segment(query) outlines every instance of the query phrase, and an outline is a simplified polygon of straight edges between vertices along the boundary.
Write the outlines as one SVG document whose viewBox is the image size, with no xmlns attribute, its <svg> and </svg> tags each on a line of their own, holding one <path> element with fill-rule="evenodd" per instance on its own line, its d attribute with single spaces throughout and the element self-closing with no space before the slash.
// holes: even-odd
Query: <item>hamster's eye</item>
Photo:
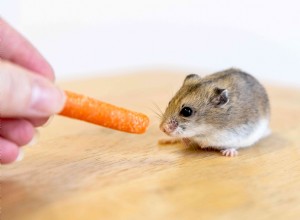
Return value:
<svg viewBox="0 0 300 220">
<path fill-rule="evenodd" d="M 181 109 L 180 114 L 181 116 L 188 117 L 192 115 L 193 111 L 190 107 L 185 107 Z"/>
</svg>

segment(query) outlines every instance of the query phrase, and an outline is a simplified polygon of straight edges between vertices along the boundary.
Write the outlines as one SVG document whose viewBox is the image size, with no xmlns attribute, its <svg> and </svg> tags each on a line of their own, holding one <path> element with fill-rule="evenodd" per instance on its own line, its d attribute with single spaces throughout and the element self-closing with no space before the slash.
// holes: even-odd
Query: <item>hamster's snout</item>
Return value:
<svg viewBox="0 0 300 220">
<path fill-rule="evenodd" d="M 160 127 L 161 130 L 165 133 L 169 135 L 173 132 L 175 131 L 178 126 L 178 122 L 175 120 L 170 120 L 170 121 L 162 123 Z"/>
</svg>

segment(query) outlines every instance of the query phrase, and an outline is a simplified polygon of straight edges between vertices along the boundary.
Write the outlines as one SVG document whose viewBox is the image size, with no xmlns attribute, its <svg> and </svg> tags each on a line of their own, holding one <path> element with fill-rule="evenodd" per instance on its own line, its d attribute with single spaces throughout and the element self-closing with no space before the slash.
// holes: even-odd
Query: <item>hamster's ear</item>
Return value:
<svg viewBox="0 0 300 220">
<path fill-rule="evenodd" d="M 187 75 L 183 83 L 183 85 L 191 84 L 196 83 L 202 78 L 198 75 L 196 74 L 190 74 L 188 75 Z"/>
<path fill-rule="evenodd" d="M 220 107 L 225 105 L 229 102 L 228 91 L 229 90 L 225 89 L 215 88 L 214 93 L 215 93 L 211 101 L 215 106 Z"/>
</svg>

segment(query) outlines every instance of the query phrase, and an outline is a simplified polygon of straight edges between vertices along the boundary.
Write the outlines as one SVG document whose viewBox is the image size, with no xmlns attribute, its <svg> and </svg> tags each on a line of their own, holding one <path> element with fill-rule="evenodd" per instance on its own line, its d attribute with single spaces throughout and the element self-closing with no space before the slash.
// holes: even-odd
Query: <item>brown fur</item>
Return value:
<svg viewBox="0 0 300 220">
<path fill-rule="evenodd" d="M 171 100 L 162 118 L 161 125 L 172 118 L 180 123 L 187 124 L 190 122 L 197 124 L 202 123 L 212 125 L 217 128 L 224 129 L 233 129 L 238 126 L 247 124 L 251 125 L 261 118 L 269 116 L 270 109 L 268 96 L 263 86 L 252 76 L 238 69 L 232 69 L 234 68 L 215 73 L 211 75 L 201 78 L 194 74 L 187 76 L 182 86 Z M 228 90 L 228 103 L 222 106 L 218 106 L 214 105 L 213 101 L 218 95 L 216 92 L 216 88 Z M 179 113 L 183 106 L 191 107 L 195 112 L 195 116 L 188 118 L 180 117 Z"/>
</svg>

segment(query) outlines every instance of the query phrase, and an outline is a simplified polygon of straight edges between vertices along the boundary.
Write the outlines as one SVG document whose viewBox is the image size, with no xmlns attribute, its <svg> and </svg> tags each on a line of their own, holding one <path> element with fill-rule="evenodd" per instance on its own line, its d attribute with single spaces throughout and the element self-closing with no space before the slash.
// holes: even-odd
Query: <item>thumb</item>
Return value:
<svg viewBox="0 0 300 220">
<path fill-rule="evenodd" d="M 39 75 L 6 61 L 0 61 L 0 117 L 47 117 L 53 114 L 60 112 L 64 106 L 65 98 L 63 91 L 58 88 L 49 80 Z"/>
</svg>

